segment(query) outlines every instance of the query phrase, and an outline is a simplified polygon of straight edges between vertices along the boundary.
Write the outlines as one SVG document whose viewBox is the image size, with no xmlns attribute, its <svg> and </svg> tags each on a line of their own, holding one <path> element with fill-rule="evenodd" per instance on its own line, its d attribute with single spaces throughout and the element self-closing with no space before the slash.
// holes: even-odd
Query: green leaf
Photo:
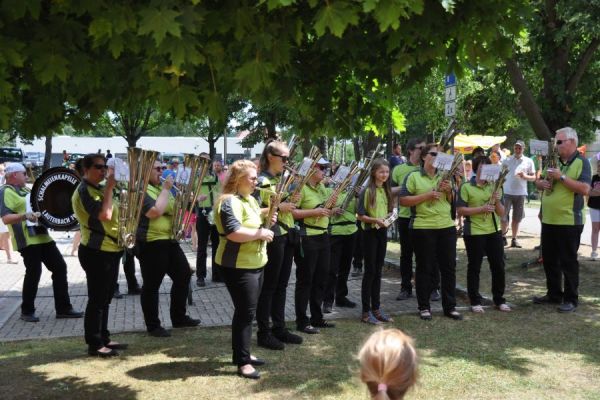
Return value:
<svg viewBox="0 0 600 400">
<path fill-rule="evenodd" d="M 363 11 L 366 13 L 368 13 L 374 10 L 376 7 L 379 0 L 364 0 L 363 3 Z"/>
<path fill-rule="evenodd" d="M 33 68 L 35 74 L 37 78 L 42 84 L 46 84 L 55 79 L 65 82 L 67 78 L 69 61 L 59 54 L 43 53 L 38 55 L 34 61 Z"/>
<path fill-rule="evenodd" d="M 11 109 L 10 108 L 3 105 L 0 105 L 0 129 L 4 130 L 8 130 L 9 129 L 10 121 L 10 117 L 12 113 Z"/>
<path fill-rule="evenodd" d="M 30 14 L 34 19 L 38 19 L 41 8 L 41 0 L 2 0 L 2 10 L 12 17 L 14 19 L 20 19 L 24 17 L 28 10 Z"/>
<path fill-rule="evenodd" d="M 148 34 L 152 34 L 155 41 L 156 45 L 160 45 L 168 33 L 176 37 L 181 37 L 181 24 L 175 20 L 180 16 L 179 12 L 165 8 L 159 9 L 145 9 L 140 11 L 141 21 L 137 32 L 142 35 Z"/>
<path fill-rule="evenodd" d="M 440 0 L 442 6 L 447 12 L 452 13 L 454 12 L 455 2 L 455 0 Z"/>
<path fill-rule="evenodd" d="M 112 56 L 116 59 L 120 56 L 124 49 L 124 45 L 123 40 L 121 36 L 115 36 L 110 40 L 109 45 L 109 49 L 111 52 Z"/>
<path fill-rule="evenodd" d="M 177 118 L 183 118 L 186 116 L 188 107 L 193 107 L 199 105 L 197 95 L 191 87 L 187 86 L 179 86 L 163 94 L 160 99 L 161 105 L 167 109 L 173 109 Z"/>
<path fill-rule="evenodd" d="M 12 93 L 13 85 L 7 81 L 5 80 L 0 80 L 0 99 L 5 99 L 7 100 L 13 98 Z"/>
<path fill-rule="evenodd" d="M 406 118 L 404 114 L 398 109 L 394 108 L 391 113 L 392 123 L 393 126 L 396 131 L 402 132 L 406 131 Z"/>
<path fill-rule="evenodd" d="M 256 91 L 262 87 L 268 87 L 271 82 L 271 73 L 273 72 L 273 68 L 271 64 L 257 60 L 253 60 L 244 64 L 236 70 L 234 75 L 236 80 L 239 82 L 241 87 L 249 87 L 252 91 Z"/>
<path fill-rule="evenodd" d="M 104 18 L 98 18 L 93 20 L 90 24 L 88 31 L 93 38 L 98 41 L 104 38 L 108 38 L 112 37 L 112 23 Z"/>
<path fill-rule="evenodd" d="M 332 34 L 341 38 L 345 30 L 348 25 L 357 25 L 359 20 L 358 9 L 351 4 L 338 0 L 334 2 L 332 1 L 321 8 L 316 15 L 315 18 L 314 28 L 318 36 L 323 36 L 326 29 L 329 29 Z"/>
</svg>

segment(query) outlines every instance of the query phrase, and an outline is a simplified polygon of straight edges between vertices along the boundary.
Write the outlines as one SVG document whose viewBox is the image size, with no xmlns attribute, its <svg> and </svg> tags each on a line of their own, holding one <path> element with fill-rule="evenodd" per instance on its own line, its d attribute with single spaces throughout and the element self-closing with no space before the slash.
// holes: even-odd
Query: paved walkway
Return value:
<svg viewBox="0 0 600 400">
<path fill-rule="evenodd" d="M 26 323 L 19 319 L 20 314 L 21 292 L 24 267 L 18 253 L 14 253 L 20 264 L 5 264 L 5 253 L 0 251 L 0 341 L 71 336 L 83 336 L 83 319 L 55 319 L 50 273 L 44 268 L 41 279 L 36 303 L 37 315 L 41 318 L 39 323 Z M 208 285 L 202 289 L 194 286 L 193 295 L 194 305 L 188 307 L 189 316 L 203 320 L 201 326 L 221 326 L 230 325 L 234 307 L 223 283 L 213 284 L 207 279 Z M 123 299 L 114 299 L 111 305 L 109 327 L 110 332 L 145 331 L 139 296 L 131 296 L 125 295 Z M 384 309 L 392 314 L 416 312 L 416 299 L 399 302 L 394 300 L 399 288 L 400 278 L 398 272 L 386 268 L 382 284 L 381 296 Z M 68 267 L 69 290 L 74 308 L 84 311 L 87 298 L 85 275 L 76 257 L 65 257 Z M 160 305 L 160 317 L 165 327 L 170 327 L 169 308 L 169 293 L 171 282 L 166 276 L 161 288 Z M 537 209 L 526 207 L 526 216 L 521 225 L 521 231 L 535 236 L 539 235 L 540 225 L 537 215 Z M 295 317 L 293 296 L 295 284 L 295 273 L 292 273 L 288 290 L 288 297 L 286 309 L 286 320 L 293 321 Z M 354 309 L 337 309 L 326 318 L 360 318 L 360 306 Z M 360 304 L 360 278 L 350 278 L 349 282 L 350 298 Z M 65 233 L 53 233 L 54 238 L 63 254 L 67 252 L 70 240 Z M 195 265 L 196 257 L 188 243 L 182 245 L 191 266 Z M 582 244 L 590 244 L 591 223 L 587 222 L 582 237 Z M 122 270 L 119 281 L 122 292 L 126 290 L 126 282 Z M 431 303 L 434 311 L 440 311 L 440 303 Z M 589 248 L 579 251 L 585 256 L 589 256 Z M 137 276 L 141 283 L 141 275 L 136 261 Z"/>
</svg>

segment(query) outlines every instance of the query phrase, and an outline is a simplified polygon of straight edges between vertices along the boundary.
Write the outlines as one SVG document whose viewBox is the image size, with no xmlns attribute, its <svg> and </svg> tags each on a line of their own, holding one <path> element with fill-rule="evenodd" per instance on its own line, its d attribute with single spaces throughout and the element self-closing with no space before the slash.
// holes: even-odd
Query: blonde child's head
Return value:
<svg viewBox="0 0 600 400">
<path fill-rule="evenodd" d="M 417 378 L 417 369 L 418 357 L 411 338 L 398 329 L 388 329 L 375 332 L 368 338 L 358 354 L 361 372 L 361 380 L 366 384 L 371 395 L 372 399 L 383 400 L 389 399 L 393 400 L 402 399 L 407 391 L 413 386 Z"/>
</svg>

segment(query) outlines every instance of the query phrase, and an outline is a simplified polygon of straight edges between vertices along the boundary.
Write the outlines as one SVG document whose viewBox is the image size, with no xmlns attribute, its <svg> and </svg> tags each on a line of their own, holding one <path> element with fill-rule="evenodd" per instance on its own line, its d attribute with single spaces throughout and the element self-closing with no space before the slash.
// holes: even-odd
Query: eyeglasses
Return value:
<svg viewBox="0 0 600 400">
<path fill-rule="evenodd" d="M 436 157 L 438 154 L 439 153 L 435 151 L 431 151 L 427 153 L 433 157 Z"/>
<path fill-rule="evenodd" d="M 324 171 L 328 168 L 327 167 L 326 165 L 318 165 L 316 166 L 319 170 Z"/>
<path fill-rule="evenodd" d="M 289 158 L 290 157 L 277 154 L 272 154 L 273 156 L 281 158 L 282 162 L 286 163 L 288 160 Z"/>
<path fill-rule="evenodd" d="M 94 164 L 93 167 L 98 170 L 107 170 L 108 168 L 108 166 L 104 164 Z"/>
</svg>

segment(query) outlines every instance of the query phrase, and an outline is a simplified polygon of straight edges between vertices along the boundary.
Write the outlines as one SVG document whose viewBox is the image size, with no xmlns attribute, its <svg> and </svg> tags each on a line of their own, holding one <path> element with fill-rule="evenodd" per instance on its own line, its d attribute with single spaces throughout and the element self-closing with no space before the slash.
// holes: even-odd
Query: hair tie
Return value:
<svg viewBox="0 0 600 400">
<path fill-rule="evenodd" d="M 388 388 L 387 384 L 381 383 L 379 383 L 378 386 L 378 392 L 387 392 L 387 388 Z"/>
</svg>

